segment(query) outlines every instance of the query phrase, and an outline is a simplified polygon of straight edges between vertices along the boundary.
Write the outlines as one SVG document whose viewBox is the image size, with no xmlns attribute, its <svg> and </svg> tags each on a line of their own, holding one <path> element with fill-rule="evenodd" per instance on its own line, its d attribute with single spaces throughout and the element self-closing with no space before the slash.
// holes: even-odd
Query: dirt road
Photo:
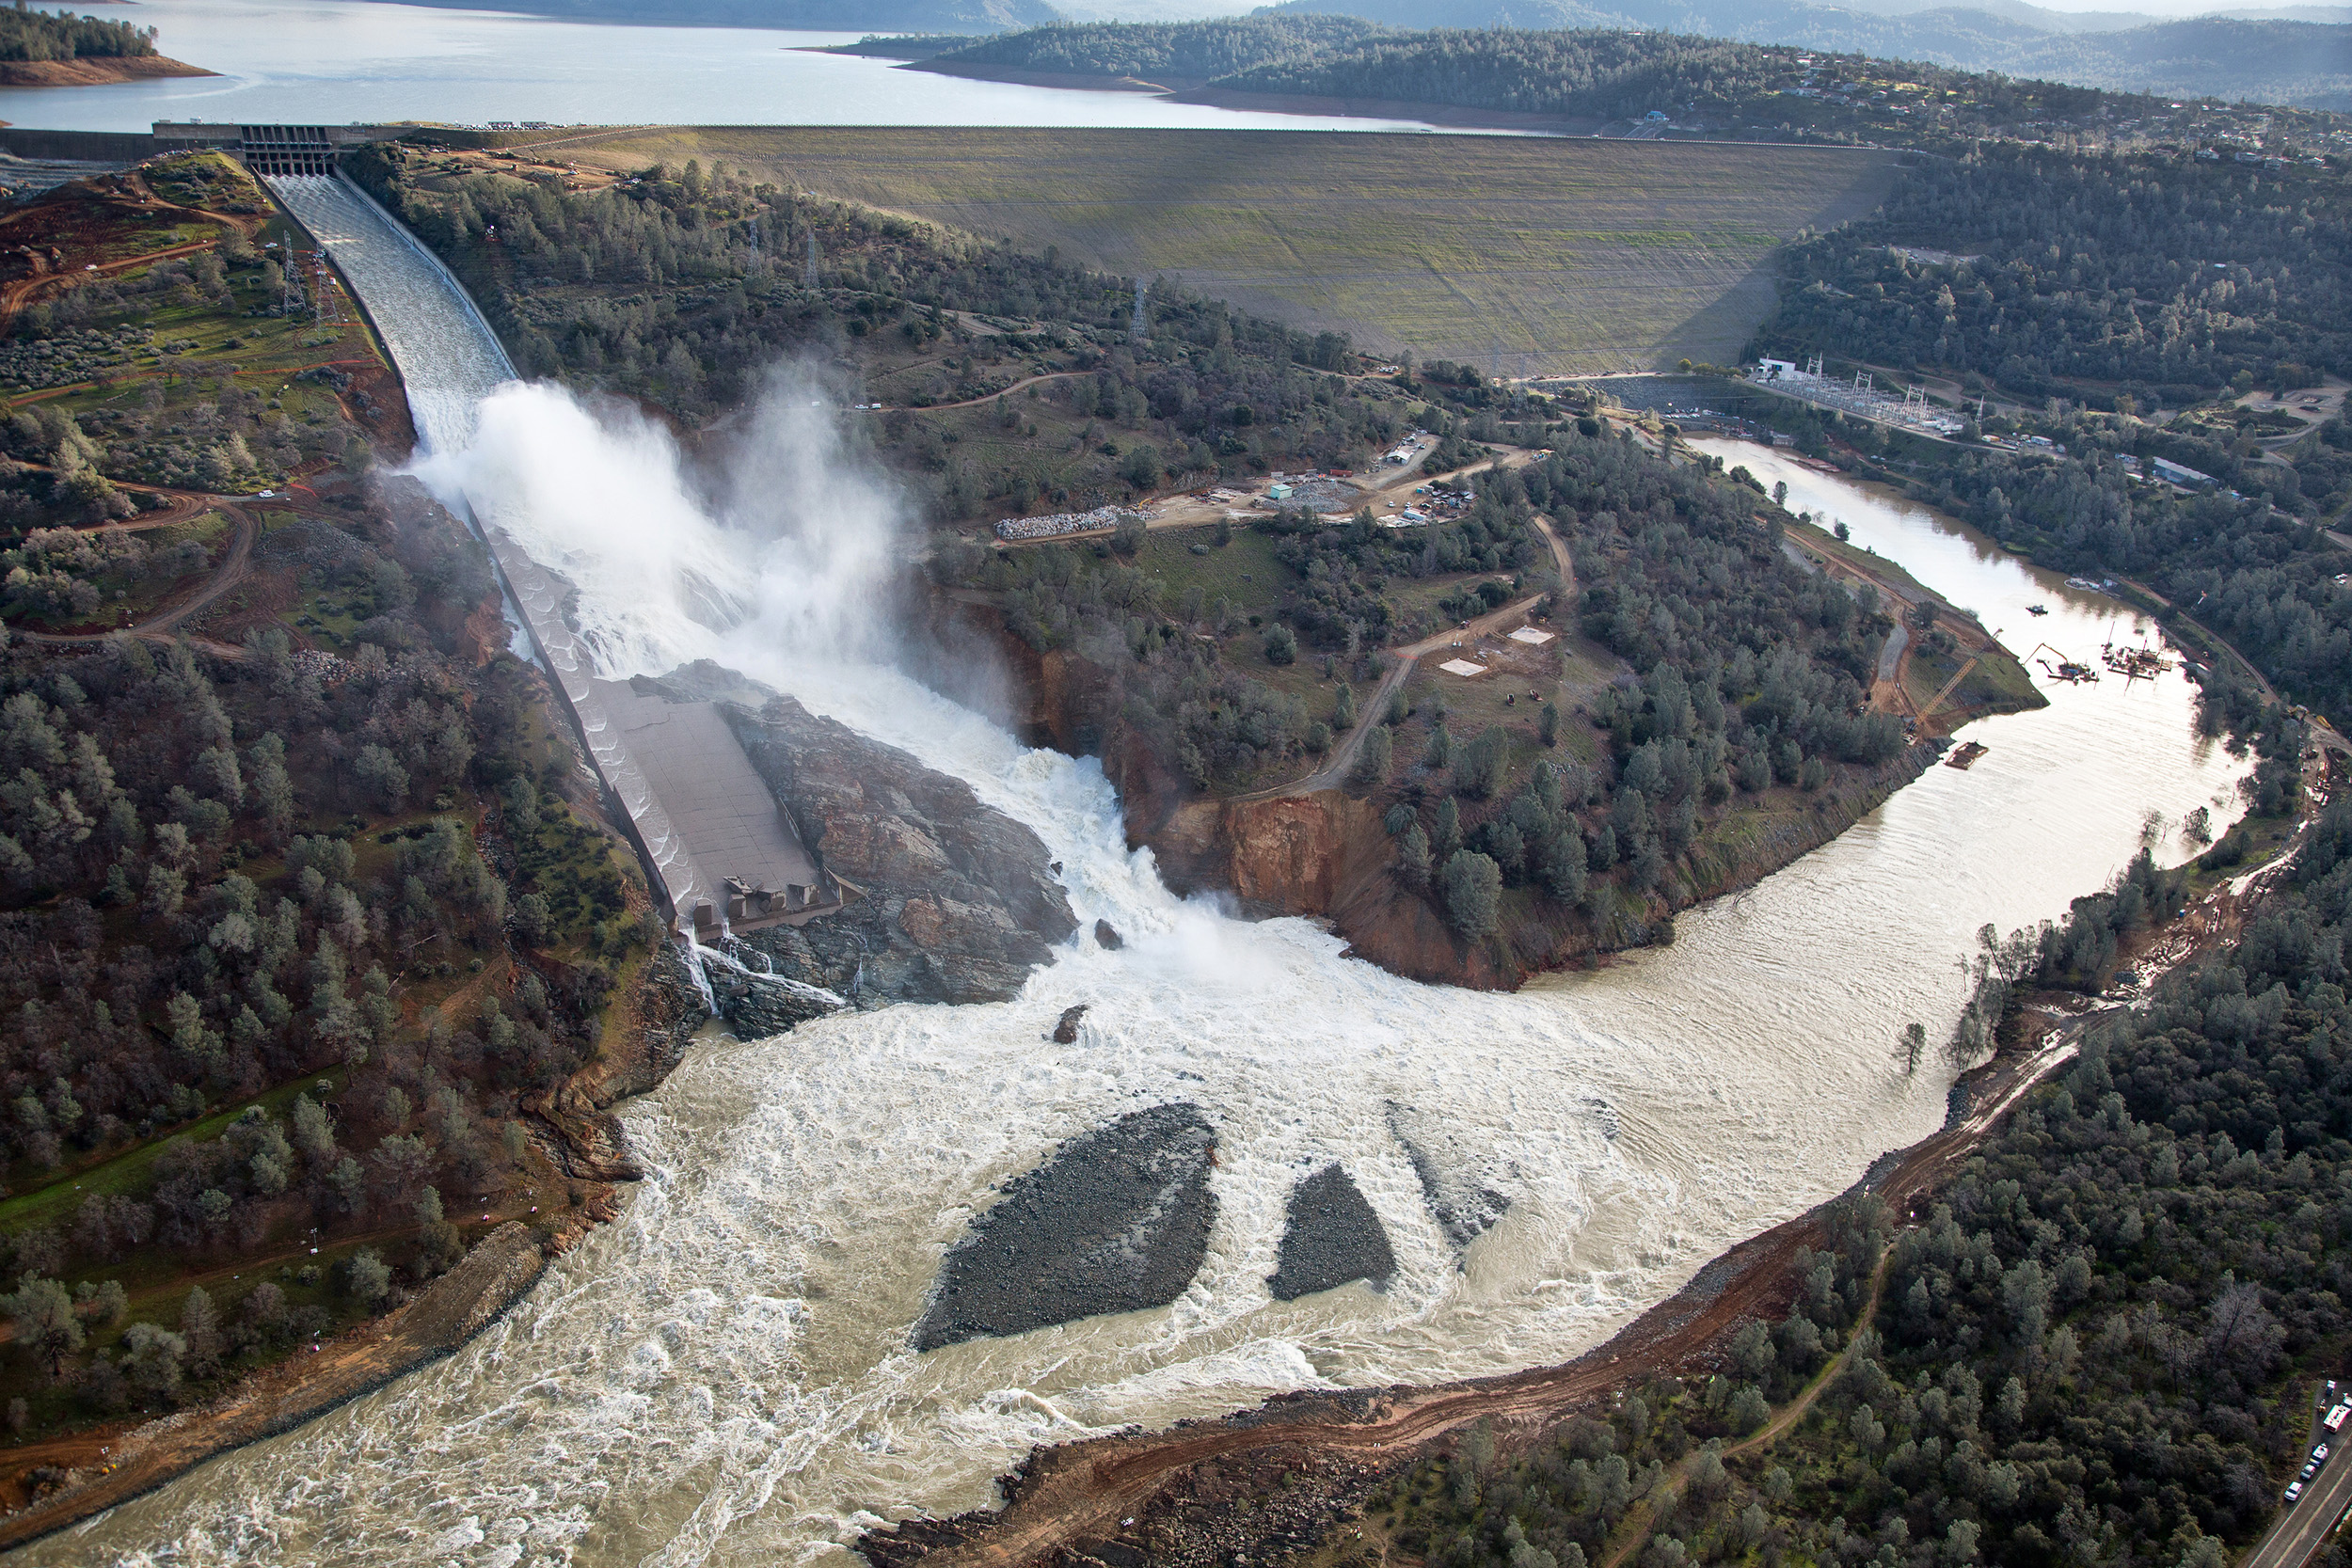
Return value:
<svg viewBox="0 0 2352 1568">
<path fill-rule="evenodd" d="M 23 630 L 12 631 L 14 639 L 47 645 L 86 645 L 126 635 L 164 643 L 173 640 L 174 629 L 191 616 L 214 603 L 244 580 L 249 571 L 252 548 L 260 531 L 255 517 L 244 506 L 215 498 L 208 500 L 202 510 L 218 510 L 231 518 L 236 530 L 230 548 L 215 574 L 191 595 L 143 621 L 128 626 L 87 633 L 49 633 Z M 242 657 L 244 651 L 222 643 L 208 645 L 226 657 Z"/>
<path fill-rule="evenodd" d="M 1010 384 L 997 391 L 960 401 L 921 405 L 889 405 L 866 412 L 905 412 L 921 414 L 984 404 L 1039 384 L 1074 377 L 1094 375 L 1092 371 L 1041 373 Z"/>
<path fill-rule="evenodd" d="M 1525 617 L 1542 596 L 1526 597 L 1455 628 L 1445 630 L 1424 640 L 1385 650 L 1391 666 L 1360 710 L 1358 722 L 1327 755 L 1324 764 L 1304 779 L 1234 798 L 1242 801 L 1301 796 L 1343 785 L 1349 777 L 1372 727 L 1381 721 L 1395 692 L 1405 684 L 1420 657 L 1501 628 Z M 1534 519 L 1550 547 L 1562 583 L 1562 597 L 1572 600 L 1578 587 L 1569 550 L 1547 517 Z"/>
</svg>

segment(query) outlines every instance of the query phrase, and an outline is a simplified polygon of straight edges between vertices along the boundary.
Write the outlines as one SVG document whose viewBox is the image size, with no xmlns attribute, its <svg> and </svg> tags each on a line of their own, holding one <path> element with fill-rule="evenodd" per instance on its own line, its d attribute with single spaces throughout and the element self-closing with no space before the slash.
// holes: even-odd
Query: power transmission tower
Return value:
<svg viewBox="0 0 2352 1568">
<path fill-rule="evenodd" d="M 316 255 L 314 287 L 317 305 L 316 314 L 321 321 L 329 324 L 341 324 L 342 318 L 331 274 L 326 256 L 322 251 Z"/>
<path fill-rule="evenodd" d="M 1143 281 L 1139 277 L 1136 283 L 1131 325 L 1131 340 L 1139 345 L 1147 337 L 1146 309 L 1146 289 Z"/>
<path fill-rule="evenodd" d="M 813 291 L 818 287 L 818 256 L 816 237 L 812 227 L 806 233 L 806 255 L 804 263 L 803 283 L 805 289 Z"/>
</svg>

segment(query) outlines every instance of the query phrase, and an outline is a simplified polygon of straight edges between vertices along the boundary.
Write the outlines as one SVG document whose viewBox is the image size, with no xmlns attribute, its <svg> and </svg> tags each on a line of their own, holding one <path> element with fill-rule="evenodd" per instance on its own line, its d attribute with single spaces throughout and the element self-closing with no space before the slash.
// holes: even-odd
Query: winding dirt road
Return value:
<svg viewBox="0 0 2352 1568">
<path fill-rule="evenodd" d="M 1357 723 L 1327 755 L 1325 762 L 1313 772 L 1300 780 L 1234 797 L 1236 800 L 1248 801 L 1297 797 L 1342 786 L 1349 778 L 1372 727 L 1381 721 L 1394 695 L 1409 676 L 1419 657 L 1522 620 L 1542 596 L 1534 595 L 1515 602 L 1458 627 L 1443 630 L 1429 638 L 1384 650 L 1391 664 L 1363 705 Z M 1579 590 L 1570 552 L 1549 518 L 1538 516 L 1534 521 L 1549 545 L 1562 583 L 1561 595 L 1571 599 Z"/>
<path fill-rule="evenodd" d="M 143 621 L 131 626 L 94 632 L 55 633 L 12 629 L 12 638 L 42 645 L 74 646 L 103 642 L 124 635 L 159 642 L 173 641 L 177 626 L 239 585 L 249 573 L 252 549 L 260 531 L 258 521 L 243 505 L 218 498 L 204 498 L 200 510 L 216 510 L 228 515 L 235 526 L 235 534 L 228 553 L 211 578 L 193 594 Z M 243 658 L 244 649 L 207 641 L 207 649 L 228 658 Z M 127 524 L 131 528 L 168 526 L 172 518 L 143 524 Z"/>
</svg>

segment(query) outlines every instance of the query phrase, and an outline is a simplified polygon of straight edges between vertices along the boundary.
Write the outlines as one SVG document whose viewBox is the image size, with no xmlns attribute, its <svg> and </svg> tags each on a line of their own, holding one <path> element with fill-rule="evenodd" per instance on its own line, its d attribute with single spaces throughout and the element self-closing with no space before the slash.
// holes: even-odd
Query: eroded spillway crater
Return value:
<svg viewBox="0 0 2352 1568">
<path fill-rule="evenodd" d="M 1274 1298 L 1287 1301 L 1360 1280 L 1384 1291 L 1396 1273 L 1396 1261 L 1384 1226 L 1343 1166 L 1333 1163 L 1295 1184 L 1287 1201 L 1285 1229 L 1275 1272 L 1267 1280 Z"/>
<path fill-rule="evenodd" d="M 967 1233 L 945 1256 L 928 1306 L 912 1335 L 914 1349 L 929 1351 L 979 1338 L 1009 1336 L 1100 1314 L 1166 1306 L 1188 1288 L 1205 1256 L 1217 1204 L 1208 1186 L 1216 1145 L 1216 1131 L 1197 1105 L 1178 1101 L 1133 1113 L 1062 1144 L 1042 1165 L 1009 1181 L 998 1202 L 975 1217 Z"/>
</svg>

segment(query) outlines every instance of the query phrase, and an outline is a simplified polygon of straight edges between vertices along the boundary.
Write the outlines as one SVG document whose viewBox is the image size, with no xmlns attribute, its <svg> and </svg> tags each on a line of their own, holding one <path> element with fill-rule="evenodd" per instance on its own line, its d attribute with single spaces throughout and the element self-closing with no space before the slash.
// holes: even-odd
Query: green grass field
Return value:
<svg viewBox="0 0 2352 1568">
<path fill-rule="evenodd" d="M 1161 276 L 1309 329 L 1346 330 L 1364 350 L 1468 360 L 1508 374 L 1667 367 L 1682 356 L 1721 363 L 1734 356 L 1772 303 L 1772 255 L 1786 238 L 1872 211 L 1892 183 L 1892 154 L 1864 150 L 1476 136 L 1276 132 L 721 127 L 660 129 L 584 147 L 580 159 L 620 169 L 699 157 L 812 191 L 1062 253 L 1127 276 Z"/>
</svg>

